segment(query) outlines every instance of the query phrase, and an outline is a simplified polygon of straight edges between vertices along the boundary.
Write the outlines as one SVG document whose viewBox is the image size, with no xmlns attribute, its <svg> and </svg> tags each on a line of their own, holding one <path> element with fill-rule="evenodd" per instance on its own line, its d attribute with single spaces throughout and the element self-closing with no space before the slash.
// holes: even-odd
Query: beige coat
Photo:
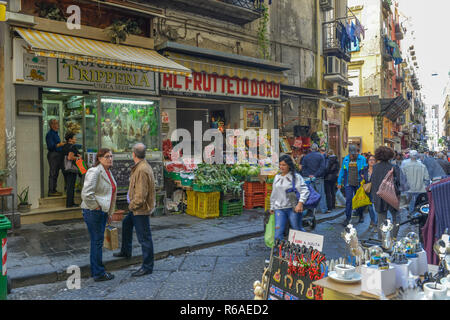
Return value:
<svg viewBox="0 0 450 320">
<path fill-rule="evenodd" d="M 134 215 L 150 215 L 156 205 L 155 180 L 152 168 L 146 160 L 142 160 L 132 167 L 128 194 L 130 199 L 129 210 L 133 212 Z"/>
<path fill-rule="evenodd" d="M 86 174 L 81 195 L 82 201 L 81 208 L 85 209 L 94 210 L 101 206 L 101 210 L 111 215 L 115 209 L 115 203 L 117 191 L 112 199 L 112 186 L 108 176 L 102 164 L 89 169 Z M 117 187 L 117 184 L 111 172 L 110 173 L 111 177 Z"/>
</svg>

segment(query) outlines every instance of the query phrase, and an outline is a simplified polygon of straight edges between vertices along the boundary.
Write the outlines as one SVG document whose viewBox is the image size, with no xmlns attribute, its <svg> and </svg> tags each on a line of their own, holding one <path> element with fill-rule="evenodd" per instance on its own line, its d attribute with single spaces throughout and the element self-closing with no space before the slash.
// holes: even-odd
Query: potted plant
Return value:
<svg viewBox="0 0 450 320">
<path fill-rule="evenodd" d="M 19 203 L 18 206 L 18 211 L 22 213 L 25 213 L 30 211 L 31 204 L 28 203 L 29 187 L 28 185 L 25 189 L 24 188 L 20 194 L 18 194 Z"/>
<path fill-rule="evenodd" d="M 9 176 L 9 170 L 7 169 L 0 169 L 0 195 L 10 195 L 13 189 L 12 187 L 5 187 L 4 185 L 6 181 Z"/>
</svg>

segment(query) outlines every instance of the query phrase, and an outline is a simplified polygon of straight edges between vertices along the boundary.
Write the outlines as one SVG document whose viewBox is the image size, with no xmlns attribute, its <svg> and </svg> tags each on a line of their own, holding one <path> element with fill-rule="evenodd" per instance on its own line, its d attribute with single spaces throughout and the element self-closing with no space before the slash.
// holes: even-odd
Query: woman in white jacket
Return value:
<svg viewBox="0 0 450 320">
<path fill-rule="evenodd" d="M 287 155 L 284 155 L 280 157 L 279 165 L 281 173 L 275 176 L 270 199 L 271 210 L 271 214 L 275 214 L 275 239 L 283 240 L 284 230 L 288 218 L 292 229 L 297 230 L 304 231 L 302 225 L 303 209 L 303 205 L 309 197 L 309 190 L 306 184 L 300 174 L 296 172 L 295 165 L 291 157 Z M 299 197 L 298 199 L 295 190 L 298 192 Z"/>
<path fill-rule="evenodd" d="M 95 166 L 89 169 L 86 174 L 81 196 L 82 200 L 81 207 L 83 211 L 83 217 L 87 225 L 91 239 L 90 258 L 91 274 L 95 281 L 104 281 L 111 280 L 115 277 L 110 273 L 106 272 L 102 262 L 102 252 L 106 223 L 111 221 L 111 216 L 115 207 L 117 184 L 110 170 L 113 162 L 113 156 L 110 149 L 102 148 L 97 153 Z"/>
</svg>

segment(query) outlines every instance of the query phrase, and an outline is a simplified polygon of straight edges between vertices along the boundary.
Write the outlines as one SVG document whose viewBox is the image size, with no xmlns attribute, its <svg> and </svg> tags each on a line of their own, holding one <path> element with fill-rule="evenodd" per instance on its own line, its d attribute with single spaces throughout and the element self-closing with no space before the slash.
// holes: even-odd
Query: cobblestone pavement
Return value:
<svg viewBox="0 0 450 320">
<path fill-rule="evenodd" d="M 116 278 L 112 281 L 96 283 L 91 279 L 81 279 L 81 290 L 68 290 L 65 282 L 33 286 L 14 289 L 8 299 L 118 299 L 143 299 L 212 300 L 216 299 L 235 300 L 253 299 L 252 286 L 253 282 L 260 279 L 264 268 L 264 260 L 269 258 L 270 250 L 264 246 L 263 236 L 251 239 L 213 247 L 178 256 L 172 256 L 155 262 L 155 268 L 153 274 L 138 278 L 132 278 L 129 274 L 140 266 L 134 266 L 118 271 L 114 271 Z M 324 235 L 324 251 L 328 259 L 336 258 L 347 255 L 346 245 L 340 236 L 344 217 L 319 224 L 315 232 Z M 374 235 L 368 231 L 370 220 L 366 212 L 364 223 L 356 225 L 360 239 Z M 403 236 L 410 231 L 415 231 L 413 226 L 405 225 L 400 228 L 399 236 Z M 402 212 L 402 221 L 406 219 L 406 213 Z"/>
</svg>

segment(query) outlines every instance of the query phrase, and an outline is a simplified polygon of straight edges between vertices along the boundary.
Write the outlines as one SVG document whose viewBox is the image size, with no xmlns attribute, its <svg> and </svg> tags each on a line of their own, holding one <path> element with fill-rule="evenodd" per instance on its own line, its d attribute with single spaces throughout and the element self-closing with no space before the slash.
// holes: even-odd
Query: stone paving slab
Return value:
<svg viewBox="0 0 450 320">
<path fill-rule="evenodd" d="M 82 277 L 90 277 L 89 261 L 90 239 L 85 223 L 82 219 L 75 219 L 68 222 L 42 223 L 24 226 L 8 235 L 8 276 L 12 281 L 12 288 L 66 280 L 70 276 L 65 272 L 70 265 L 78 265 L 81 269 Z M 264 216 L 262 208 L 255 210 L 244 210 L 243 215 L 207 220 L 201 219 L 184 214 L 155 217 L 150 219 L 155 252 L 155 260 L 208 248 L 214 256 L 213 246 L 256 237 L 263 234 L 264 227 L 263 220 Z M 112 251 L 104 249 L 103 254 L 103 261 L 106 268 L 110 271 L 121 269 L 127 266 L 141 263 L 142 259 L 141 249 L 134 231 L 133 240 L 133 255 L 132 259 L 115 258 Z M 208 259 L 198 257 L 179 265 L 175 262 L 172 268 L 194 271 L 195 259 Z M 339 209 L 330 214 L 317 216 L 318 221 L 329 219 L 334 219 L 343 215 L 343 210 Z M 232 248 L 227 248 L 227 252 L 230 256 L 242 254 L 239 248 L 235 253 Z M 206 263 L 204 267 L 197 266 L 197 270 L 209 270 L 215 266 Z M 119 230 L 119 245 L 121 242 L 121 222 L 112 222 Z M 198 292 L 199 297 L 206 292 Z M 155 268 L 159 265 L 155 261 Z M 166 293 L 162 293 L 161 299 Z"/>
</svg>

